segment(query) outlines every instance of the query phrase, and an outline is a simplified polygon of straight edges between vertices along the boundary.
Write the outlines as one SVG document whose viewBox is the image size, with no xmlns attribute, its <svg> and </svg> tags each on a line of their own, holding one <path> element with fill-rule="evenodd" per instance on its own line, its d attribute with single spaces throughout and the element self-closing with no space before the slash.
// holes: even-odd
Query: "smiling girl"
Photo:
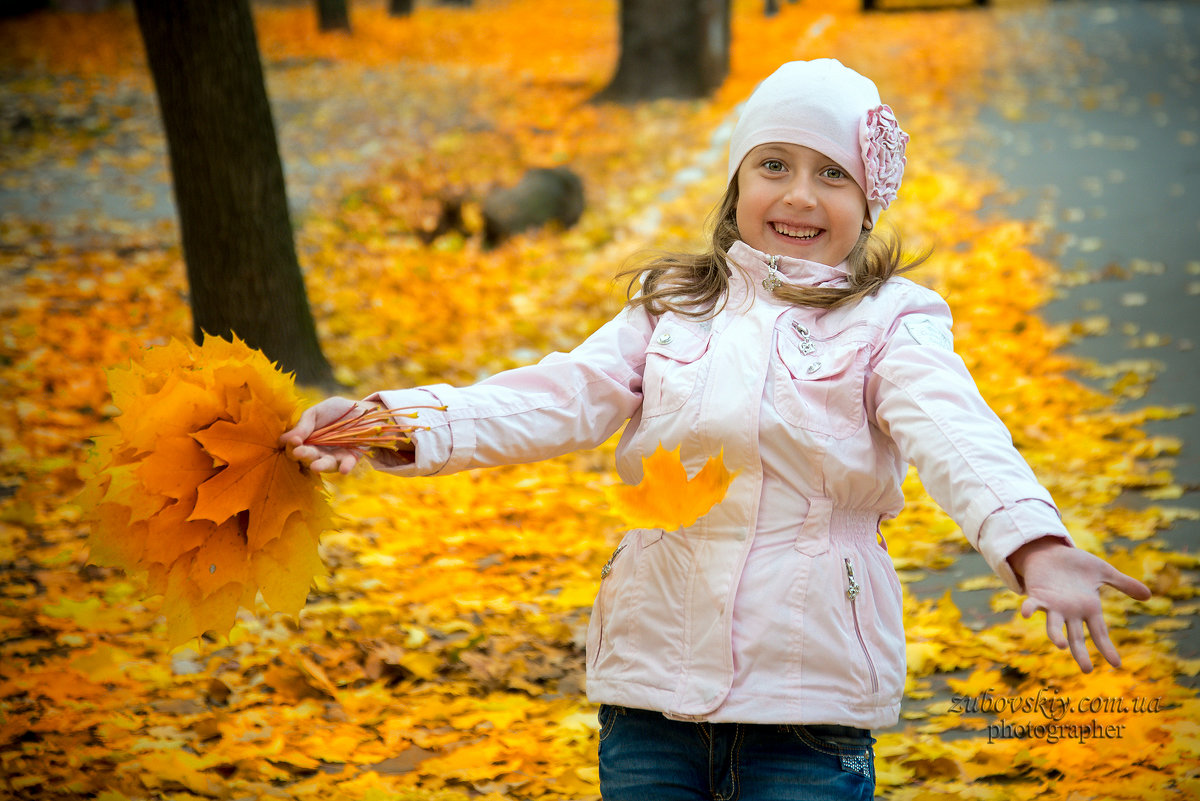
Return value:
<svg viewBox="0 0 1200 801">
<path fill-rule="evenodd" d="M 1120 665 L 1101 614 L 1098 587 L 1107 583 L 1136 598 L 1149 598 L 1148 588 L 1073 545 L 1054 506 L 954 352 L 949 308 L 939 295 L 904 278 L 898 244 L 880 241 L 871 231 L 901 186 L 908 138 L 870 80 L 828 59 L 786 64 L 761 84 L 746 104 L 731 138 L 728 183 L 707 253 L 666 256 L 635 272 L 628 307 L 574 350 L 460 389 L 443 385 L 380 392 L 360 402 L 335 397 L 310 408 L 283 440 L 310 470 L 351 470 L 357 453 L 302 444 L 313 430 L 356 409 L 446 406 L 445 412 L 424 413 L 411 450 L 375 461 L 376 468 L 400 475 L 429 475 L 541 459 L 600 444 L 625 425 L 616 453 L 619 473 L 630 484 L 641 480 L 641 460 L 661 444 L 679 451 L 691 474 L 719 450 L 736 476 L 723 502 L 690 527 L 675 531 L 638 529 L 627 532 L 602 574 L 587 641 L 587 696 L 600 704 L 600 772 L 603 797 L 612 801 L 707 799 L 869 799 L 875 786 L 871 729 L 896 723 L 905 681 L 905 644 L 900 586 L 879 527 L 901 510 L 907 463 L 915 464 L 925 486 L 1010 589 L 1028 594 L 1022 612 L 1046 611 L 1049 638 L 1090 671 L 1084 625 L 1104 658 Z"/>
</svg>

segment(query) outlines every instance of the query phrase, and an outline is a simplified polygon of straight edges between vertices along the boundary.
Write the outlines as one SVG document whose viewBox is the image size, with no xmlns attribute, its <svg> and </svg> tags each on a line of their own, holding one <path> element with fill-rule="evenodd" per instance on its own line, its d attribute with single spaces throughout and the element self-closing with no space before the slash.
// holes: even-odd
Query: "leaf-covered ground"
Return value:
<svg viewBox="0 0 1200 801">
<path fill-rule="evenodd" d="M 758 3 L 736 3 L 732 76 L 711 100 L 622 107 L 588 104 L 615 63 L 616 3 L 599 0 L 478 0 L 473 10 L 423 7 L 409 19 L 389 19 L 378 4 L 352 3 L 354 34 L 318 36 L 311 5 L 262 7 L 255 15 L 298 217 L 298 243 L 326 352 L 354 392 L 431 381 L 463 382 L 571 346 L 619 309 L 623 291 L 611 278 L 629 255 L 645 248 L 698 248 L 702 223 L 721 191 L 726 129 L 735 106 L 779 61 L 830 54 L 874 77 L 913 139 L 903 198 L 888 215 L 912 248 L 936 245 L 936 255 L 917 276 L 946 295 L 956 314 L 956 344 L 1032 465 L 1059 502 L 1075 539 L 1150 585 L 1156 596 L 1144 605 L 1106 595 L 1113 635 L 1126 667 L 1085 674 L 1047 642 L 1039 620 L 1021 620 L 1014 594 L 996 590 L 990 606 L 1003 614 L 998 625 L 966 624 L 951 600 L 906 599 L 910 676 L 904 726 L 880 735 L 876 761 L 880 795 L 890 798 L 1190 798 L 1200 795 L 1200 704 L 1179 678 L 1195 676 L 1200 665 L 1178 657 L 1170 638 L 1195 614 L 1194 556 L 1166 551 L 1155 535 L 1187 511 L 1169 505 L 1179 494 L 1167 466 L 1179 442 L 1145 435 L 1144 423 L 1181 410 L 1125 407 L 1071 379 L 1072 362 L 1058 351 L 1073 330 L 1045 325 L 1036 313 L 1057 280 L 1054 266 L 1034 254 L 1039 231 L 1032 223 L 977 214 L 984 197 L 1004 186 L 960 156 L 983 99 L 1001 91 L 1008 59 L 1041 53 L 996 24 L 1004 10 L 861 16 L 851 2 L 790 5 L 769 21 Z M 607 508 L 612 446 L 544 463 L 430 480 L 394 481 L 366 470 L 332 482 L 338 528 L 321 539 L 328 571 L 299 617 L 242 614 L 229 639 L 168 651 L 162 610 L 133 579 L 88 565 L 78 469 L 91 437 L 108 430 L 113 412 L 102 370 L 191 329 L 178 242 L 171 223 L 138 223 L 106 209 L 162 210 L 166 160 L 131 13 L 120 9 L 90 16 L 34 15 L 0 25 L 0 181 L 24 200 L 0 220 L 0 755 L 1 793 L 17 798 L 595 799 L 595 712 L 583 696 L 582 640 L 591 599 L 619 526 Z M 445 202 L 514 181 L 527 166 L 569 165 L 584 177 L 589 209 L 573 230 L 532 233 L 485 252 L 471 201 L 462 231 L 434 234 Z M 906 586 L 956 561 L 966 544 L 913 480 L 908 510 L 885 531 Z M 1142 490 L 1163 502 L 1135 512 L 1109 504 L 1124 490 Z M 45 214 L 38 197 L 70 190 L 78 199 L 65 213 Z M 998 588 L 982 576 L 966 588 Z"/>
</svg>

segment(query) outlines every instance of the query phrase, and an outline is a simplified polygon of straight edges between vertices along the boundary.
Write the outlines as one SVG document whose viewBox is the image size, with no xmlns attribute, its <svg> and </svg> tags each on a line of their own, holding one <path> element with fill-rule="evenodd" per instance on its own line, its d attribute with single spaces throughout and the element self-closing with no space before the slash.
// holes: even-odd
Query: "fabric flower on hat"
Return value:
<svg viewBox="0 0 1200 801">
<path fill-rule="evenodd" d="M 860 124 L 859 136 L 865 170 L 866 186 L 864 187 L 868 201 L 875 201 L 885 210 L 896 197 L 901 183 L 906 160 L 904 153 L 909 137 L 900 127 L 892 109 L 885 103 L 867 111 Z"/>
</svg>

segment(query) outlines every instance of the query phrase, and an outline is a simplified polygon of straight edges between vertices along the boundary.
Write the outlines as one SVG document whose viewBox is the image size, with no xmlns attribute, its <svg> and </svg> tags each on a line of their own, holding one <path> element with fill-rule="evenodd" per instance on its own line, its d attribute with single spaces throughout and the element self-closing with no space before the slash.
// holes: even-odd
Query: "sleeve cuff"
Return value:
<svg viewBox="0 0 1200 801">
<path fill-rule="evenodd" d="M 454 443 L 450 424 L 444 410 L 437 408 L 412 408 L 417 407 L 438 407 L 446 405 L 437 392 L 438 386 L 376 392 L 366 397 L 364 401 L 381 403 L 390 410 L 395 410 L 406 414 L 409 409 L 418 415 L 412 422 L 421 427 L 409 435 L 415 447 L 413 462 L 407 463 L 397 463 L 391 458 L 371 459 L 374 469 L 393 475 L 408 477 L 434 475 L 444 470 L 451 457 Z"/>
<path fill-rule="evenodd" d="M 1023 583 L 1016 575 L 1008 561 L 1009 557 L 1025 544 L 1049 536 L 1060 538 L 1071 548 L 1075 545 L 1060 518 L 1054 506 L 1038 499 L 1029 499 L 997 512 L 986 519 L 980 530 L 978 549 L 993 570 L 1009 589 L 1020 594 L 1025 592 Z"/>
</svg>

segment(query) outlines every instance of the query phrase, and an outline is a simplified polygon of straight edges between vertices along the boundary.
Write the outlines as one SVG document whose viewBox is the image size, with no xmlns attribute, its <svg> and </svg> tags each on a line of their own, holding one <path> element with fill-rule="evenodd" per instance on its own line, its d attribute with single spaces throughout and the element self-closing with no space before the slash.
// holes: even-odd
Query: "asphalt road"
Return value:
<svg viewBox="0 0 1200 801">
<path fill-rule="evenodd" d="M 1079 53 L 1059 51 L 1060 69 L 1032 72 L 1021 77 L 1030 94 L 1029 103 L 1015 115 L 992 106 L 982 120 L 992 135 L 982 154 L 1020 197 L 1002 210 L 1012 216 L 1044 220 L 1049 228 L 1045 250 L 1078 285 L 1063 289 L 1061 297 L 1043 310 L 1050 321 L 1108 318 L 1107 332 L 1080 340 L 1070 350 L 1101 364 L 1157 362 L 1146 396 L 1126 405 L 1195 405 L 1200 395 L 1200 243 L 1200 4 L 1173 2 L 1084 3 L 1071 1 L 1010 15 L 1006 24 L 1025 30 L 1053 30 L 1083 47 Z M 1196 415 L 1150 427 L 1154 433 L 1172 433 L 1186 443 L 1173 470 L 1179 483 L 1200 485 L 1200 417 Z M 1200 502 L 1194 490 L 1187 499 L 1194 508 Z M 1179 544 L 1196 546 L 1196 538 Z"/>
</svg>

